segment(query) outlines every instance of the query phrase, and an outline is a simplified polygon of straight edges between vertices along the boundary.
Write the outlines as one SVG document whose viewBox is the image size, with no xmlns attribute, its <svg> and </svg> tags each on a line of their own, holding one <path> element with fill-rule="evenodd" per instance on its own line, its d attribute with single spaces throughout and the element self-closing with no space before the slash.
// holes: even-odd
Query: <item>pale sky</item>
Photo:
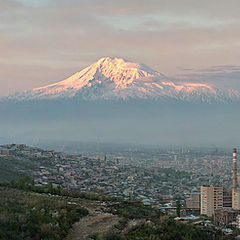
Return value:
<svg viewBox="0 0 240 240">
<path fill-rule="evenodd" d="M 89 65 L 104 56 L 116 56 L 143 63 L 167 75 L 173 75 L 184 72 L 184 69 L 205 69 L 215 66 L 231 66 L 231 69 L 239 65 L 240 55 L 240 0 L 118 0 L 0 0 L 0 96 L 48 84 L 62 80 Z"/>
</svg>

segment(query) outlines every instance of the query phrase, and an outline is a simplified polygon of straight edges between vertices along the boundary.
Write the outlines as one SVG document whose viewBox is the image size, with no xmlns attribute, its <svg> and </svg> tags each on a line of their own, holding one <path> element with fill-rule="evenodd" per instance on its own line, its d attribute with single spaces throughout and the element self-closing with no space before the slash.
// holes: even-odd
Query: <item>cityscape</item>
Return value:
<svg viewBox="0 0 240 240">
<path fill-rule="evenodd" d="M 240 0 L 213 0 L 209 1 L 175 0 L 100 0 L 0 0 L 0 240 L 240 240 L 240 110 L 240 50 L 239 46 L 240 32 Z"/>
<path fill-rule="evenodd" d="M 176 202 L 180 201 L 182 206 L 179 221 L 188 220 L 195 222 L 205 221 L 200 216 L 207 216 L 213 219 L 214 226 L 221 226 L 223 230 L 231 233 L 231 229 L 226 227 L 232 225 L 240 228 L 240 199 L 239 182 L 237 162 L 237 149 L 234 147 L 232 157 L 229 150 L 205 149 L 207 150 L 193 149 L 178 149 L 172 150 L 151 148 L 145 149 L 126 150 L 125 152 L 112 152 L 107 154 L 94 152 L 88 154 L 69 154 L 62 152 L 58 152 L 51 150 L 43 150 L 37 147 L 30 147 L 24 144 L 10 144 L 0 146 L 1 155 L 0 159 L 7 161 L 17 161 L 16 170 L 20 173 L 32 176 L 36 184 L 40 186 L 44 185 L 47 186 L 50 182 L 55 187 L 60 186 L 65 189 L 78 190 L 82 192 L 94 192 L 118 198 L 127 199 L 137 199 L 141 201 L 146 205 L 156 206 L 164 212 L 171 215 L 176 213 Z"/>
</svg>

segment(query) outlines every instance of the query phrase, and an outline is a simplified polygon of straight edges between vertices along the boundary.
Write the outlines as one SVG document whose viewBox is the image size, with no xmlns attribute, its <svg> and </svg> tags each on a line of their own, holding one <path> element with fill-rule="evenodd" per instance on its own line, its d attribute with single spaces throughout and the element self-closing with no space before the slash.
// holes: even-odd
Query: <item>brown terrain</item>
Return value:
<svg viewBox="0 0 240 240">
<path fill-rule="evenodd" d="M 78 222 L 74 224 L 74 225 L 67 237 L 66 240 L 84 240 L 91 239 L 91 235 L 101 232 L 111 231 L 114 227 L 119 221 L 119 217 L 115 215 L 108 213 L 102 213 L 94 212 L 83 218 Z"/>
</svg>

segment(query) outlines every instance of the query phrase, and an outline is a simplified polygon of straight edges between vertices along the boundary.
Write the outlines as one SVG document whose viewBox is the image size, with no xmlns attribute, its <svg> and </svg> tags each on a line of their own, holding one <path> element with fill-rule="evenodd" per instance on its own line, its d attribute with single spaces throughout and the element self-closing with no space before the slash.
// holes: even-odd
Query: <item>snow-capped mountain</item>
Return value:
<svg viewBox="0 0 240 240">
<path fill-rule="evenodd" d="M 196 145 L 218 143 L 222 146 L 229 145 L 235 145 L 239 140 L 238 128 L 240 119 L 239 105 L 240 101 L 240 90 L 239 81 L 240 71 L 230 74 L 223 69 L 221 73 L 214 71 L 187 74 L 172 78 L 166 76 L 144 65 L 131 62 L 118 58 L 111 58 L 107 57 L 100 60 L 65 80 L 57 83 L 16 94 L 0 100 L 0 130 L 1 136 L 20 142 L 38 142 L 38 137 L 44 142 L 48 140 L 91 141 L 95 141 L 98 135 L 103 142 L 116 142 L 171 145 L 176 144 Z"/>
<path fill-rule="evenodd" d="M 75 74 L 65 80 L 49 85 L 37 88 L 10 96 L 9 99 L 24 100 L 30 100 L 53 99 L 79 97 L 85 100 L 93 100 L 102 99 L 106 100 L 115 99 L 117 100 L 122 99 L 172 99 L 184 101 L 191 101 L 210 102 L 214 101 L 221 102 L 240 100 L 240 92 L 236 90 L 229 88 L 228 89 L 219 87 L 216 84 L 204 82 L 200 82 L 188 80 L 173 80 L 145 65 L 127 61 L 121 58 L 115 58 L 105 57 L 107 58 L 102 58 L 95 63 Z"/>
</svg>

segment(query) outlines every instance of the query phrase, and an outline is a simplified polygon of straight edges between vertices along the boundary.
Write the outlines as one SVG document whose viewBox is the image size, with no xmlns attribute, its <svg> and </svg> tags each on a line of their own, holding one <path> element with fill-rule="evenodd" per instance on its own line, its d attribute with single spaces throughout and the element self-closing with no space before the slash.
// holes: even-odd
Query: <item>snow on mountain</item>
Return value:
<svg viewBox="0 0 240 240">
<path fill-rule="evenodd" d="M 105 57 L 107 58 L 102 58 L 95 63 L 86 68 L 81 71 L 76 73 L 67 79 L 53 84 L 23 92 L 10 97 L 19 100 L 57 99 L 60 98 L 69 98 L 78 96 L 83 99 L 88 100 L 105 99 L 103 100 L 118 99 L 173 99 L 187 101 L 196 101 L 207 102 L 216 101 L 225 102 L 230 100 L 233 101 L 240 99 L 240 93 L 233 89 L 221 89 L 212 83 L 184 81 L 173 80 L 154 70 L 145 65 L 127 61 L 121 58 L 115 58 Z"/>
</svg>

